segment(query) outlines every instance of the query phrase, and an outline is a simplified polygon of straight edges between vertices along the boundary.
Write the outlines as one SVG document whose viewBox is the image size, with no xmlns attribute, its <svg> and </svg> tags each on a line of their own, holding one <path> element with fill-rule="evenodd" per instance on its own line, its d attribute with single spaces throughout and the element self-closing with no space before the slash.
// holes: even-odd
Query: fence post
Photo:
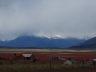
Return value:
<svg viewBox="0 0 96 72">
<path fill-rule="evenodd" d="M 51 61 L 53 57 L 50 57 L 49 61 L 50 59 L 50 71 L 52 66 L 51 65 Z"/>
</svg>

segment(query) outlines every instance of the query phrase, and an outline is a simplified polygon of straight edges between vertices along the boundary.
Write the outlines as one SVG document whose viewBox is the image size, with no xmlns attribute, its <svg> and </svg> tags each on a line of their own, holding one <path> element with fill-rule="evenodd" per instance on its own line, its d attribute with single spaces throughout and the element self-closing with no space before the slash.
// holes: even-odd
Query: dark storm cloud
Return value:
<svg viewBox="0 0 96 72">
<path fill-rule="evenodd" d="M 50 37 L 59 37 L 63 38 L 70 37 L 83 38 L 88 37 L 92 37 L 96 36 L 96 7 L 96 0 L 0 0 L 0 39 L 12 39 L 18 36 L 23 34 L 28 35 L 36 35 Z"/>
</svg>

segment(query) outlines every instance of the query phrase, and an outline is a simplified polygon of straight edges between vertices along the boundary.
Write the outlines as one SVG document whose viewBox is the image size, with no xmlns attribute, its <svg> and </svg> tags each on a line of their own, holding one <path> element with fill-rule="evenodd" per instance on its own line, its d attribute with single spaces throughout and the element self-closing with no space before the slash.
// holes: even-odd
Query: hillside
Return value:
<svg viewBox="0 0 96 72">
<path fill-rule="evenodd" d="M 96 37 L 92 38 L 88 40 L 83 43 L 81 43 L 77 45 L 70 47 L 73 48 L 78 48 L 83 49 L 81 48 L 86 49 L 96 49 Z"/>
<path fill-rule="evenodd" d="M 0 46 L 4 46 L 13 47 L 44 47 L 42 48 L 48 47 L 55 48 L 53 47 L 58 48 L 65 48 L 76 45 L 77 44 L 84 42 L 86 40 L 81 39 L 71 38 L 62 39 L 64 38 L 50 38 L 50 39 L 45 37 L 41 37 L 31 36 L 19 36 L 21 37 L 17 37 L 16 39 L 9 41 L 0 41 Z"/>
</svg>

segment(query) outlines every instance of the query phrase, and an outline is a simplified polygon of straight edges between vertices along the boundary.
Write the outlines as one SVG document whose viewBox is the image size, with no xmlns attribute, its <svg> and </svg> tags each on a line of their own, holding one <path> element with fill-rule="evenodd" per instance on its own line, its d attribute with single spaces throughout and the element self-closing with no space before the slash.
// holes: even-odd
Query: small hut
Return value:
<svg viewBox="0 0 96 72">
<path fill-rule="evenodd" d="M 22 54 L 16 58 L 19 59 L 30 60 L 34 59 L 34 55 L 32 54 Z"/>
<path fill-rule="evenodd" d="M 88 63 L 86 64 L 91 65 L 96 65 L 96 59 L 92 59 L 86 62 Z"/>
<path fill-rule="evenodd" d="M 65 60 L 63 64 L 66 65 L 70 65 L 75 64 L 77 63 L 73 60 Z"/>
</svg>

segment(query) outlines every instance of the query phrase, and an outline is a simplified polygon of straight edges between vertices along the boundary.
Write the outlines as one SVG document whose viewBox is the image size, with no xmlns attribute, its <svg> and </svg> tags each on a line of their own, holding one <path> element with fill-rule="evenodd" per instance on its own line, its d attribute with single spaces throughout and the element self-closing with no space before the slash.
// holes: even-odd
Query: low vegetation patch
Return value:
<svg viewBox="0 0 96 72">
<path fill-rule="evenodd" d="M 81 72 L 96 72 L 96 66 L 84 65 L 80 64 L 82 65 L 75 65 L 77 64 L 71 65 L 63 65 L 62 61 L 54 61 L 56 60 L 52 61 L 51 68 L 50 66 L 50 62 L 48 61 L 39 61 L 34 63 L 30 61 L 28 62 L 30 63 L 26 63 L 29 61 L 26 62 L 25 60 L 25 63 L 24 63 L 20 61 L 14 61 L 13 64 L 10 64 L 10 61 L 9 63 L 5 61 L 1 61 L 3 62 L 3 65 L 0 65 L 0 72 L 22 72 L 20 71 L 25 72 L 33 72 L 31 71 L 40 72 L 44 72 L 42 71 L 51 72 L 60 72 L 58 71 L 65 72 L 63 71 L 70 72 L 78 72 L 76 71 Z M 90 71 L 91 68 L 92 71 Z M 79 70 L 81 71 L 78 71 Z"/>
</svg>

